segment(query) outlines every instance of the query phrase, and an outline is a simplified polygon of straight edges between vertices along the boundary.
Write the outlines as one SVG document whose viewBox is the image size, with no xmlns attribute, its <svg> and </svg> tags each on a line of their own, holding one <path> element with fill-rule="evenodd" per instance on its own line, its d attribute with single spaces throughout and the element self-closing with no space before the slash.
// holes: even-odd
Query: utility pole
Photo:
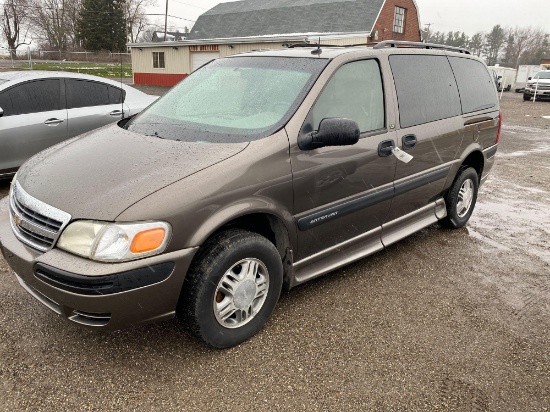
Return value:
<svg viewBox="0 0 550 412">
<path fill-rule="evenodd" d="M 428 34 L 427 35 L 429 41 L 431 37 L 431 35 L 430 28 L 433 23 L 427 23 L 423 25 L 428 27 L 421 31 Z M 423 39 L 424 42 L 427 42 L 425 41 L 427 40 Z"/>
<path fill-rule="evenodd" d="M 168 0 L 166 0 L 166 4 L 165 21 L 164 37 L 164 41 L 166 41 L 167 37 L 167 27 L 168 9 Z"/>
</svg>

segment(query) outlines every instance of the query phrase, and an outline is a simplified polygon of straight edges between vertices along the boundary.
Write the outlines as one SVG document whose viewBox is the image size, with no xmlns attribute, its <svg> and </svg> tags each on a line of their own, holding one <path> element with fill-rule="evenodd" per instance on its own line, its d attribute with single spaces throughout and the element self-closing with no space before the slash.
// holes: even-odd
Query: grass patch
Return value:
<svg viewBox="0 0 550 412">
<path fill-rule="evenodd" d="M 121 78 L 121 67 L 120 63 L 70 63 L 56 62 L 54 63 L 33 63 L 33 69 L 36 70 L 59 71 L 63 71 L 80 73 L 110 78 Z M 132 65 L 124 62 L 122 65 L 122 78 L 132 78 Z"/>
</svg>

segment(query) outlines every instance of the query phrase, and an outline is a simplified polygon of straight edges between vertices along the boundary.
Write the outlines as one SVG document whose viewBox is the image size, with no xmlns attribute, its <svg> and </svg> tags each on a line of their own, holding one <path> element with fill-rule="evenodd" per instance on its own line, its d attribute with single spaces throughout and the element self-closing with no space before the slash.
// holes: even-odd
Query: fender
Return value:
<svg viewBox="0 0 550 412">
<path fill-rule="evenodd" d="M 194 232 L 190 233 L 188 237 L 188 241 L 189 247 L 194 247 L 202 245 L 215 231 L 234 220 L 253 214 L 262 214 L 276 218 L 283 224 L 286 230 L 291 247 L 295 250 L 296 244 L 296 232 L 294 219 L 292 214 L 284 205 L 271 199 L 263 197 L 248 197 L 227 205 L 218 210 L 207 219 L 201 222 Z"/>
</svg>

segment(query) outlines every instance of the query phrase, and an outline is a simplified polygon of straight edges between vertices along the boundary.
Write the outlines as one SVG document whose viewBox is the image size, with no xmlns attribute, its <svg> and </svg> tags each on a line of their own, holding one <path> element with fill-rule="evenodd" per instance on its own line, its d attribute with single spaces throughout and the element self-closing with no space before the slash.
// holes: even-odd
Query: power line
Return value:
<svg viewBox="0 0 550 412">
<path fill-rule="evenodd" d="M 196 20 L 192 20 L 179 17 L 178 16 L 168 15 L 168 17 L 174 18 L 182 20 L 184 20 L 192 22 L 196 22 Z M 163 13 L 147 13 L 144 15 L 153 16 L 165 16 L 165 14 Z"/>
<path fill-rule="evenodd" d="M 206 8 L 198 6 L 183 2 L 179 0 L 171 0 L 178 3 L 184 5 L 201 9 L 206 10 L 208 10 L 208 8 Z"/>
</svg>

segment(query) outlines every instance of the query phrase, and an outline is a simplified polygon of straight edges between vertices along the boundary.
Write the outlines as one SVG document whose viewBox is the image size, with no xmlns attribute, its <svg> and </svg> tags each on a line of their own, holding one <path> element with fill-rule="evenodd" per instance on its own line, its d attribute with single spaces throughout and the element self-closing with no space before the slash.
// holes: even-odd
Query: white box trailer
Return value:
<svg viewBox="0 0 550 412">
<path fill-rule="evenodd" d="M 526 84 L 529 78 L 531 78 L 544 69 L 542 65 L 520 65 L 517 70 L 517 74 L 514 88 L 517 93 L 523 92 Z"/>
<path fill-rule="evenodd" d="M 493 66 L 488 66 L 489 70 L 494 74 L 496 85 L 499 92 L 503 90 L 508 91 L 515 87 L 514 86 L 516 78 L 517 70 L 512 68 L 505 67 L 498 65 Z"/>
</svg>

